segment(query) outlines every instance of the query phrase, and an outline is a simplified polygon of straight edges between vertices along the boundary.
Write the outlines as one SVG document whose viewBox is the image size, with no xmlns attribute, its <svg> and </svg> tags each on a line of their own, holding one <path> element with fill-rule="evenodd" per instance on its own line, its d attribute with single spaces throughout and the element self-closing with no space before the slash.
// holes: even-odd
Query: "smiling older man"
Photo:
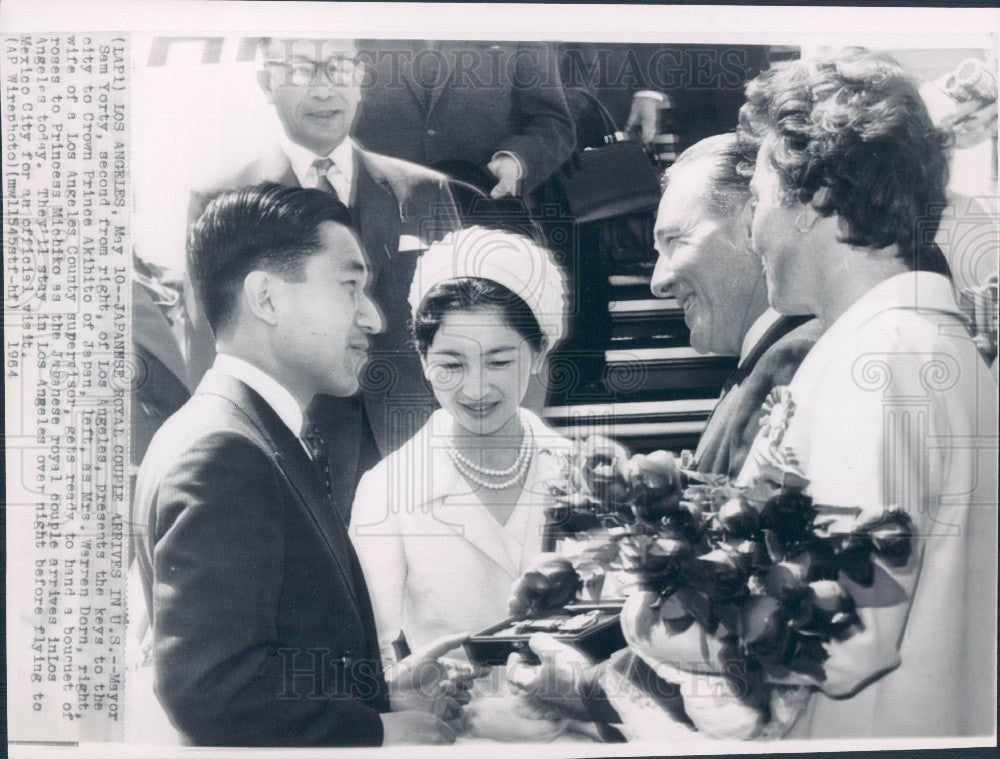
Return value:
<svg viewBox="0 0 1000 759">
<path fill-rule="evenodd" d="M 823 330 L 822 322 L 809 316 L 784 316 L 768 307 L 767 286 L 760 257 L 750 247 L 749 226 L 753 214 L 748 172 L 740 169 L 747 156 L 741 152 L 734 134 L 707 137 L 684 152 L 667 173 L 655 228 L 658 262 L 650 286 L 657 297 L 675 297 L 683 309 L 692 347 L 700 352 L 739 356 L 739 365 L 729 380 L 700 440 L 696 455 L 698 471 L 737 476 L 758 430 L 762 403 L 773 387 L 788 383 Z M 626 648 L 594 668 L 583 655 L 547 636 L 537 636 L 530 645 L 544 663 L 534 667 L 518 661 L 508 672 L 514 691 L 574 717 L 612 724 L 631 740 L 689 738 L 677 685 L 662 680 L 644 660 Z"/>
<path fill-rule="evenodd" d="M 739 356 L 739 365 L 728 381 L 703 433 L 695 455 L 699 471 L 734 475 L 739 472 L 757 430 L 760 407 L 772 387 L 787 383 L 822 331 L 821 323 L 809 317 L 788 317 L 768 308 L 766 283 L 760 259 L 751 249 L 748 231 L 751 216 L 749 178 L 740 168 L 746 157 L 739 150 L 734 134 L 707 137 L 684 152 L 665 175 L 665 189 L 658 210 L 655 232 L 659 257 L 650 287 L 657 297 L 674 297 L 683 309 L 692 347 L 699 352 Z"/>
</svg>

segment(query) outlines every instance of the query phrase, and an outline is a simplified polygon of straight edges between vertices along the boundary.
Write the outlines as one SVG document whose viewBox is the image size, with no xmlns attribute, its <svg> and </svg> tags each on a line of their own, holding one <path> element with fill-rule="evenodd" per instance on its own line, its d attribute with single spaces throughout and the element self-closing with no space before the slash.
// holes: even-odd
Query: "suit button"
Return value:
<svg viewBox="0 0 1000 759">
<path fill-rule="evenodd" d="M 437 133 L 436 130 L 432 129 L 428 129 L 426 134 L 430 137 L 435 137 Z"/>
</svg>

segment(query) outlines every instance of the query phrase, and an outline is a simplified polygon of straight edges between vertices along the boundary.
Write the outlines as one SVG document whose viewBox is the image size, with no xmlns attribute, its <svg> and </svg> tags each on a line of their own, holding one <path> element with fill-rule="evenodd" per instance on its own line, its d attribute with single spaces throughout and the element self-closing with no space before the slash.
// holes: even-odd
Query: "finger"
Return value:
<svg viewBox="0 0 1000 759">
<path fill-rule="evenodd" d="M 942 126 L 950 126 L 965 118 L 976 111 L 982 106 L 982 102 L 976 99 L 971 99 L 961 103 L 952 111 L 942 119 Z"/>
<path fill-rule="evenodd" d="M 976 129 L 991 123 L 997 119 L 998 107 L 996 101 L 989 106 L 971 115 L 967 120 L 961 123 L 972 123 Z"/>
<path fill-rule="evenodd" d="M 956 129 L 961 128 L 974 129 L 980 125 L 987 124 L 996 118 L 997 114 L 997 103 L 992 103 L 991 105 L 976 110 L 960 118 L 955 119 L 952 125 Z"/>
<path fill-rule="evenodd" d="M 442 657 L 439 661 L 445 667 L 448 677 L 457 680 L 473 680 L 479 677 L 485 676 L 489 672 L 489 668 L 474 664 L 471 662 L 454 659 L 446 657 Z"/>
<path fill-rule="evenodd" d="M 530 648 L 540 659 L 553 657 L 558 653 L 567 649 L 573 650 L 550 634 L 546 633 L 535 633 L 530 636 L 528 643 Z"/>
<path fill-rule="evenodd" d="M 519 653 L 513 652 L 508 658 L 506 676 L 507 683 L 518 696 L 528 696 L 534 690 L 537 683 L 539 667 L 528 663 Z"/>
<path fill-rule="evenodd" d="M 421 660 L 425 661 L 438 659 L 439 657 L 463 644 L 471 637 L 468 631 L 456 634 L 446 635 L 438 638 L 412 656 L 417 660 Z"/>
</svg>

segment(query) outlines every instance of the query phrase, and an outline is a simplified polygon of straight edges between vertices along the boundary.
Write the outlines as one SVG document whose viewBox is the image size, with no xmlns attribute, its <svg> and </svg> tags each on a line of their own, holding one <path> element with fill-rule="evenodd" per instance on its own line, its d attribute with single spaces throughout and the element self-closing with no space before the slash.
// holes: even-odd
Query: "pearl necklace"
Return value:
<svg viewBox="0 0 1000 759">
<path fill-rule="evenodd" d="M 477 466 L 452 447 L 446 449 L 453 462 L 463 475 L 477 485 L 490 490 L 501 490 L 511 487 L 522 479 L 525 475 L 531 458 L 529 454 L 534 444 L 529 425 L 523 425 L 525 431 L 518 457 L 512 466 L 505 470 L 493 470 Z M 490 482 L 479 475 L 496 476 L 502 476 L 513 473 L 511 477 L 500 482 Z"/>
<path fill-rule="evenodd" d="M 512 465 L 505 469 L 492 469 L 480 466 L 467 458 L 453 446 L 448 448 L 449 453 L 456 462 L 461 462 L 468 470 L 484 475 L 497 477 L 510 475 L 521 467 L 533 440 L 529 427 L 522 422 L 524 432 L 518 455 Z"/>
</svg>

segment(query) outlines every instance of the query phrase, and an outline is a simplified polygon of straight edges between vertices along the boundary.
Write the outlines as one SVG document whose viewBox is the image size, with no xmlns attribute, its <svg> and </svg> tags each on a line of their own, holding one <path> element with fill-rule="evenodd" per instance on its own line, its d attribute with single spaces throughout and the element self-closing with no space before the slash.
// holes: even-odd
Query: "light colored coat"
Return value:
<svg viewBox="0 0 1000 759">
<path fill-rule="evenodd" d="M 445 410 L 438 410 L 414 437 L 364 475 L 358 486 L 349 533 L 359 556 L 371 593 L 380 643 L 384 655 L 401 630 L 414 651 L 442 635 L 466 631 L 474 634 L 509 617 L 508 600 L 512 585 L 541 550 L 546 507 L 554 505 L 546 483 L 560 473 L 558 452 L 568 452 L 572 443 L 551 430 L 532 412 L 521 410 L 538 444 L 520 498 L 505 526 L 497 522 L 456 468 L 445 448 L 451 418 Z"/>
<path fill-rule="evenodd" d="M 816 504 L 837 507 L 899 505 L 911 516 L 917 533 L 911 560 L 900 569 L 878 561 L 875 584 L 867 590 L 843 581 L 857 601 L 865 631 L 827 647 L 826 677 L 788 737 L 793 738 L 844 738 L 989 735 L 995 730 L 996 589 L 997 585 L 997 386 L 961 321 L 949 282 L 937 274 L 911 272 L 890 278 L 869 291 L 828 328 L 802 363 L 788 388 L 793 402 L 782 442 L 794 451 L 810 481 L 810 492 Z M 762 428 L 740 477 L 744 482 L 756 473 L 760 447 L 768 443 L 766 428 Z M 778 410 L 770 416 L 775 424 L 782 415 Z"/>
</svg>

